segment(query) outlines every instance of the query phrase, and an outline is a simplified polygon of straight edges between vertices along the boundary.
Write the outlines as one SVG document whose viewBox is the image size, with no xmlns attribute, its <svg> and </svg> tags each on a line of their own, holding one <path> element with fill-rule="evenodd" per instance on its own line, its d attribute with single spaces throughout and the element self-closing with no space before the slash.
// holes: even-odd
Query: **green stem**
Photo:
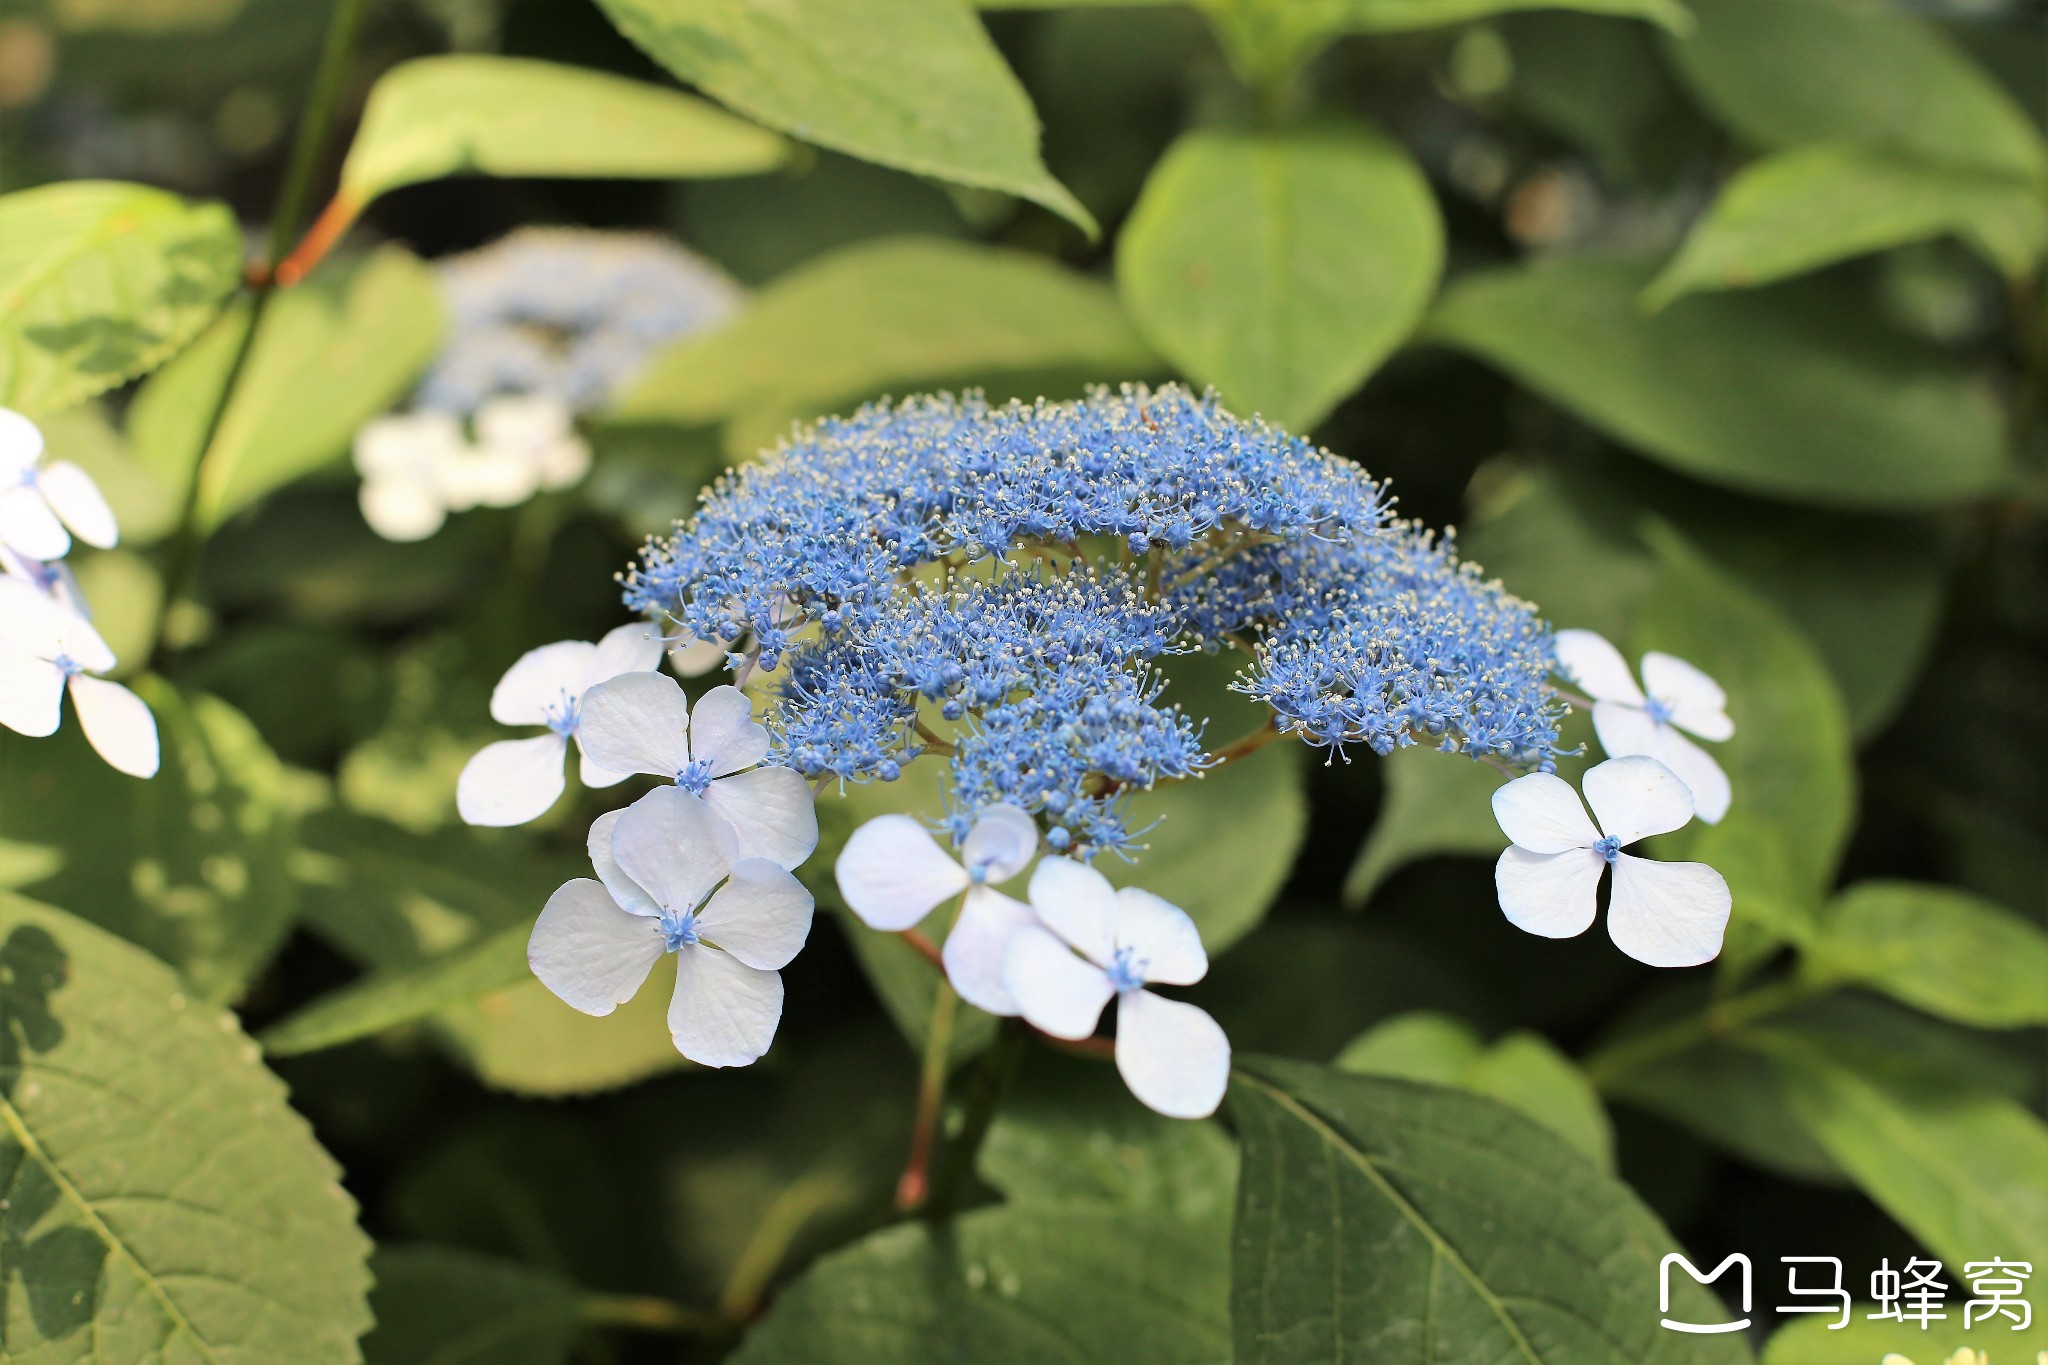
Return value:
<svg viewBox="0 0 2048 1365">
<path fill-rule="evenodd" d="M 168 651 L 166 627 L 170 614 L 189 592 L 196 572 L 200 546 L 199 512 L 217 439 L 246 366 L 275 284 L 272 267 L 293 240 L 303 222 L 320 153 L 335 114 L 367 0 L 337 0 L 272 219 L 264 260 L 251 271 L 250 302 L 246 326 L 204 427 L 168 556 L 153 663 L 160 668 Z"/>
<path fill-rule="evenodd" d="M 595 1326 L 625 1327 L 650 1332 L 673 1334 L 707 1334 L 725 1330 L 726 1324 L 715 1316 L 655 1297 L 631 1295 L 589 1294 L 580 1301 L 579 1316 L 584 1323 Z"/>
<path fill-rule="evenodd" d="M 935 1219 L 948 1217 L 976 1160 L 1030 1031 L 1021 1019 L 1003 1019 L 997 1038 L 974 1071 L 964 1103 L 964 1116 L 961 1131 L 945 1153 L 923 1208 L 924 1216 Z"/>
<path fill-rule="evenodd" d="M 1585 1061 L 1583 1069 L 1598 1089 L 1607 1089 L 1619 1078 L 1645 1066 L 1733 1032 L 1835 989 L 1833 982 L 1808 976 L 1796 976 L 1710 1005 L 1698 1015 L 1651 1031 L 1638 1037 L 1601 1049 Z"/>
<path fill-rule="evenodd" d="M 959 998 L 949 982 L 942 977 L 937 987 L 928 1026 L 910 1151 L 895 1191 L 896 1209 L 907 1212 L 925 1205 L 930 1188 L 931 1161 L 940 1122 Z"/>
</svg>

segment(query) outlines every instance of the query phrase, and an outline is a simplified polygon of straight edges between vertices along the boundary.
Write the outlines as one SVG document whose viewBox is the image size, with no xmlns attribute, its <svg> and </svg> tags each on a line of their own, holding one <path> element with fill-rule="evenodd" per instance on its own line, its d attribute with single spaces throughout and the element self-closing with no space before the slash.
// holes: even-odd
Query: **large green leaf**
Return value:
<svg viewBox="0 0 2048 1365">
<path fill-rule="evenodd" d="M 2031 1365 L 2014 1351 L 2035 1349 L 2047 1336 L 2030 1339 L 2023 1333 L 2017 1335 L 2011 1317 L 1978 1315 L 1974 1325 L 1966 1329 L 1953 1299 L 1945 1320 L 1927 1324 L 1906 1320 L 1873 1320 L 1879 1309 L 1875 1304 L 1853 1304 L 1850 1324 L 1837 1330 L 1839 1314 L 1828 1312 L 1791 1320 L 1767 1340 L 1761 1357 L 1762 1365 L 1870 1365 L 1902 1357 L 1928 1365 L 1951 1361 L 1965 1347 L 1987 1354 L 1993 1365 Z M 1962 1357 L 1962 1365 L 1974 1365 L 1974 1358 Z"/>
<path fill-rule="evenodd" d="M 522 984 L 530 977 L 525 951 L 531 929 L 517 924 L 414 968 L 384 972 L 315 1000 L 263 1034 L 262 1043 L 271 1055 L 288 1056 L 335 1046 L 427 1018 L 441 1011 Z"/>
<path fill-rule="evenodd" d="M 0 404 L 38 417 L 65 409 L 162 364 L 198 334 L 239 280 L 240 235 L 232 214 L 220 204 L 193 202 L 156 189 L 113 182 L 75 181 L 0 196 Z"/>
<path fill-rule="evenodd" d="M 1361 383 L 1410 333 L 1434 292 L 1443 261 L 1443 229 L 1430 188 L 1420 169 L 1399 145 L 1360 126 L 1326 125 L 1279 133 L 1195 132 L 1184 135 L 1157 164 L 1118 242 L 1117 275 L 1122 295 L 1147 338 L 1193 379 L 1219 387 L 1228 402 L 1298 431 L 1312 426 Z"/>
<path fill-rule="evenodd" d="M 1495 857 L 1507 846 L 1491 810 L 1491 796 L 1505 778 L 1495 770 L 1460 755 L 1445 754 L 1423 745 L 1397 751 L 1381 762 L 1384 790 L 1380 813 L 1346 877 L 1342 894 L 1347 905 L 1364 905 L 1391 874 L 1409 862 L 1423 857 L 1458 854 Z"/>
<path fill-rule="evenodd" d="M 1882 1052 L 1781 1029 L 1751 1034 L 1746 1042 L 1768 1056 L 1783 1080 L 1793 1108 L 1815 1138 L 1865 1192 L 1936 1255 L 1955 1265 L 1994 1256 L 2048 1264 L 2048 1126 L 2016 1101 L 1962 1084 L 1946 1073 L 1901 1065 Z"/>
<path fill-rule="evenodd" d="M 1615 1100 L 1650 1111 L 1764 1170 L 1811 1183 L 1842 1184 L 1846 1179 L 1825 1149 L 1812 1138 L 1792 1110 L 1779 1075 L 1762 1056 L 1726 1043 L 1713 1040 L 1602 1081 L 1602 1091 Z"/>
<path fill-rule="evenodd" d="M 373 88 L 341 174 L 341 194 L 358 210 L 380 194 L 403 185 L 464 173 L 522 177 L 669 178 L 745 175 L 773 169 L 786 157 L 783 139 L 684 93 L 587 69 L 527 59 L 467 54 L 416 58 L 388 70 Z"/>
<path fill-rule="evenodd" d="M 152 676 L 134 684 L 156 715 L 163 766 L 146 782 L 113 771 L 88 748 L 71 715 L 59 735 L 43 740 L 7 735 L 0 743 L 0 846 L 46 854 L 35 875 L 14 880 L 13 885 L 74 906 L 99 925 L 139 944 L 181 971 L 195 997 L 211 1002 L 233 1001 L 275 952 L 292 924 L 297 897 L 287 866 L 306 793 L 243 716 L 218 699 L 201 694 L 182 695 Z"/>
<path fill-rule="evenodd" d="M 1834 901 L 1821 921 L 1821 931 L 1807 947 L 1809 966 L 1827 975 L 1871 986 L 1930 1013 L 1983 1028 L 2011 1028 L 2048 1023 L 2048 934 L 2009 910 L 1953 888 L 1898 881 L 1870 881 L 1854 884 Z"/>
<path fill-rule="evenodd" d="M 1499 1101 L 1541 1123 L 1605 1169 L 1613 1170 L 1613 1133 L 1598 1096 L 1579 1068 L 1538 1033 L 1516 1030 L 1489 1046 L 1471 1025 L 1449 1014 L 1418 1010 L 1388 1019 L 1352 1040 L 1334 1060 L 1333 1067 L 1347 1073 L 1394 1077 L 1470 1091 Z"/>
<path fill-rule="evenodd" d="M 1913 162 L 1844 144 L 1819 144 L 1786 150 L 1745 167 L 1725 187 L 1669 265 L 1646 287 L 1644 303 L 1659 308 L 1686 293 L 1761 285 L 1851 257 L 1956 232 L 1979 245 L 2009 278 L 2026 279 L 2048 242 L 2048 209 L 2039 186 L 2018 177 Z"/>
<path fill-rule="evenodd" d="M 168 968 L 132 946 L 59 910 L 5 896 L 0 907 L 0 1184 L 1 1300 L 9 1361 L 352 1362 L 367 1326 L 368 1247 L 338 1173 L 230 1013 L 194 1000 Z"/>
<path fill-rule="evenodd" d="M 770 7 L 739 0 L 599 0 L 600 6 L 625 34 L 669 70 L 750 118 L 819 145 L 915 173 L 1007 193 L 1039 203 L 1094 234 L 1095 222 L 1039 160 L 1039 127 L 1030 100 L 964 0 L 787 0 Z"/>
<path fill-rule="evenodd" d="M 1134 332 L 1110 290 L 1040 257 L 938 238 L 883 238 L 836 251 L 787 274 L 755 296 L 744 313 L 713 333 L 680 343 L 653 360 L 612 414 L 626 420 L 704 423 L 750 414 L 807 415 L 834 401 L 864 399 L 899 385 L 1061 369 L 1107 383 L 1158 371 L 1158 361 Z"/>
<path fill-rule="evenodd" d="M 1240 1058 L 1229 1101 L 1244 1149 L 1232 1270 L 1236 1360 L 1242 1365 L 1331 1360 L 1510 1361 L 1533 1365 L 1662 1365 L 1666 1362 L 1741 1362 L 1751 1358 L 1742 1343 L 1726 1337 L 1688 1337 L 1662 1330 L 1644 1297 L 1672 1240 L 1630 1190 L 1544 1127 L 1499 1103 L 1468 1093 L 1267 1058 Z M 1670 1314 L 1696 1321 L 1716 1321 L 1721 1310 L 1704 1288 L 1675 1276 Z"/>
<path fill-rule="evenodd" d="M 1636 303 L 1650 272 L 1640 263 L 1584 257 L 1474 275 L 1446 292 L 1424 335 L 1477 354 L 1653 458 L 1700 479 L 1758 493 L 1825 504 L 1918 511 L 1992 491 L 2008 477 L 2003 420 L 1995 395 L 1981 377 L 1898 335 L 1830 289 L 1802 286 L 1690 297 L 1649 318 Z"/>
<path fill-rule="evenodd" d="M 345 454 L 359 426 L 387 409 L 408 390 L 439 347 L 441 302 L 431 270 L 399 247 L 385 246 L 352 271 L 326 276 L 278 295 L 267 310 L 220 427 L 196 508 L 201 524 L 209 529 L 263 496 Z M 130 412 L 128 430 L 136 455 L 163 477 L 182 487 L 199 459 L 208 419 L 249 321 L 247 307 L 228 313 L 204 338 L 141 389 Z"/>
<path fill-rule="evenodd" d="M 567 1365 L 580 1330 L 583 1296 L 578 1287 L 555 1274 L 507 1260 L 445 1247 L 403 1246 L 379 1250 L 371 1262 L 376 1284 L 370 1300 L 377 1326 L 361 1343 L 366 1365 Z"/>
<path fill-rule="evenodd" d="M 1729 127 L 1761 146 L 1773 148 L 1820 141 L 1849 141 L 1916 159 L 2029 177 L 2048 171 L 2048 149 L 2020 106 L 1934 26 L 1873 0 L 1687 0 L 1697 21 L 1687 38 L 1670 44 L 1680 70 L 1696 92 Z"/>
</svg>

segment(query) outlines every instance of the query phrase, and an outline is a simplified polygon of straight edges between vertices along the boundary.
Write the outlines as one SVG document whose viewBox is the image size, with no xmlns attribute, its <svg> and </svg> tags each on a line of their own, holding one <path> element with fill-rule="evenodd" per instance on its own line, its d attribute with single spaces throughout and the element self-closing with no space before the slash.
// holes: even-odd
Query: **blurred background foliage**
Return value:
<svg viewBox="0 0 2048 1365">
<path fill-rule="evenodd" d="M 1550 8 L 1502 0 L 1205 0 L 1195 5 L 798 5 L 817 52 L 705 0 L 383 0 L 369 6 L 315 181 L 347 237 L 267 314 L 188 519 L 205 544 L 182 591 L 180 512 L 248 315 L 217 266 L 266 231 L 331 9 L 305 0 L 14 0 L 0 20 L 0 191 L 79 179 L 134 181 L 203 202 L 136 200 L 130 211 L 185 243 L 195 298 L 102 368 L 16 366 L 0 399 L 43 416 L 53 450 L 93 471 L 122 518 L 124 546 L 77 559 L 105 632 L 158 711 L 167 763 L 147 786 L 101 767 L 76 735 L 0 738 L 0 884 L 84 916 L 169 963 L 195 1002 L 233 1007 L 271 1055 L 379 1245 L 372 1360 L 882 1359 L 902 1341 L 832 1337 L 874 1297 L 914 1299 L 923 1230 L 897 1226 L 805 1270 L 885 1222 L 931 985 L 909 950 L 829 913 L 788 975 L 789 1012 L 773 1056 L 747 1074 L 697 1075 L 668 1046 L 655 990 L 606 1020 L 578 1017 L 523 975 L 523 931 L 552 886 L 580 870 L 587 797 L 522 830 L 472 830 L 454 819 L 455 773 L 486 738 L 489 687 L 522 649 L 616 624 L 615 572 L 716 474 L 807 418 L 937 386 L 1067 398 L 1098 381 L 1189 379 L 1357 460 L 1552 621 L 1694 659 L 1731 692 L 1734 816 L 1666 842 L 1723 869 L 1737 897 L 1722 963 L 1675 978 L 1622 959 L 1598 933 L 1558 943 L 1517 933 L 1493 905 L 1489 770 L 1421 751 L 1329 764 L 1273 749 L 1204 786 L 1160 793 L 1143 882 L 1194 913 L 1217 961 L 1191 995 L 1249 1052 L 1433 1082 L 1499 1100 L 1627 1180 L 1702 1266 L 1745 1251 L 1769 1278 L 1779 1255 L 1842 1255 L 1855 1289 L 1880 1257 L 2048 1257 L 2048 783 L 2047 339 L 2040 267 L 2048 240 L 2048 25 L 2020 0 L 1598 0 Z M 667 351 L 586 428 L 598 459 L 583 485 L 394 545 L 363 525 L 345 455 L 356 427 L 403 399 L 440 344 L 432 260 L 537 222 L 674 234 L 749 290 L 733 321 Z M 1236 1149 L 1217 1126 L 1150 1123 L 1083 1062 L 1034 1055 L 979 1172 L 1009 1200 L 960 1224 L 974 1270 L 1034 1254 L 1047 1226 L 1138 1219 L 1184 1266 L 1142 1358 L 1195 1359 L 1228 1337 L 1224 1246 Z M 820 803 L 826 841 L 805 873 L 829 907 L 831 855 L 860 817 L 934 795 L 876 787 Z M 531 89 L 494 66 L 380 84 L 400 62 L 452 52 L 573 65 Z M 1764 1353 L 1776 1365 L 1874 1358 L 1892 1338 L 1835 1343 L 1801 1325 Z M 1173 689 L 1230 736 L 1239 700 L 1191 666 Z M 919 1307 L 929 1339 L 987 1344 L 944 1296 Z M 860 79 L 780 79 L 820 52 L 864 63 Z M 1033 1312 L 1095 1312 L 1081 1270 Z M 1158 1288 L 1111 1281 L 1104 1313 Z M 955 1039 L 963 1057 L 991 1036 L 977 1017 Z"/>
</svg>

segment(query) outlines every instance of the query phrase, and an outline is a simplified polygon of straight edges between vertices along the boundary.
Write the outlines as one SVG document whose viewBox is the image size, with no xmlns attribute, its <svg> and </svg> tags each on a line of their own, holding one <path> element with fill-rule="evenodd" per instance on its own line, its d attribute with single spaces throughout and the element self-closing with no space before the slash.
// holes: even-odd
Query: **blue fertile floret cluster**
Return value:
<svg viewBox="0 0 2048 1365">
<path fill-rule="evenodd" d="M 1121 794 L 1200 770 L 1208 761 L 1199 724 L 1161 702 L 1156 660 L 1181 651 L 1242 648 L 1247 662 L 1236 686 L 1273 707 L 1279 728 L 1336 751 L 1357 742 L 1383 754 L 1417 741 L 1521 766 L 1550 767 L 1562 708 L 1543 684 L 1552 662 L 1551 635 L 1528 607 L 1456 560 L 1448 544 L 1391 516 L 1383 490 L 1355 465 L 1180 388 L 1128 387 L 1075 402 L 990 407 L 976 398 L 922 397 L 819 423 L 761 462 L 727 474 L 670 540 L 651 543 L 626 581 L 628 604 L 781 669 L 777 757 L 807 775 L 889 779 L 924 748 L 952 745 L 951 821 L 957 838 L 987 804 L 1009 801 L 1043 816 L 1051 843 L 1088 853 L 1127 842 Z"/>
<path fill-rule="evenodd" d="M 449 337 L 418 392 L 418 406 L 465 416 L 498 394 L 545 394 L 576 411 L 592 410 L 638 373 L 656 351 L 673 340 L 710 328 L 732 314 L 739 301 L 739 288 L 714 267 L 662 238 L 644 234 L 568 229 L 522 229 L 487 247 L 436 263 L 449 316 Z"/>
</svg>

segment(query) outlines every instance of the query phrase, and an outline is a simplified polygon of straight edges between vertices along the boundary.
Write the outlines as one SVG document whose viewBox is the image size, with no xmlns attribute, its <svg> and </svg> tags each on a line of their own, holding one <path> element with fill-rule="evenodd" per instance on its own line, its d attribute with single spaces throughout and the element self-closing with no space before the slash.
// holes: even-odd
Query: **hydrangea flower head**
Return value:
<svg viewBox="0 0 2048 1365">
<path fill-rule="evenodd" d="M 449 513 L 481 506 L 504 507 L 520 505 L 542 490 L 565 487 L 583 478 L 590 464 L 590 449 L 574 429 L 568 409 L 552 397 L 535 395 L 493 397 L 475 413 L 473 440 L 452 413 L 424 410 L 383 417 L 366 424 L 356 435 L 353 458 L 362 480 L 358 500 L 366 522 L 382 537 L 395 541 L 421 540 L 439 531 Z"/>
<path fill-rule="evenodd" d="M 31 561 L 54 561 L 68 554 L 73 536 L 95 547 L 110 548 L 119 541 L 116 519 L 90 475 L 78 465 L 64 459 L 44 464 L 45 442 L 40 428 L 28 416 L 0 407 L 0 545 Z"/>
<path fill-rule="evenodd" d="M 1597 889 L 1604 871 L 1614 868 L 1607 924 L 1611 939 L 1627 955 L 1652 966 L 1677 967 L 1702 964 L 1718 955 L 1733 901 L 1727 883 L 1717 871 L 1701 863 L 1659 863 L 1620 851 L 1641 839 L 1681 828 L 1693 818 L 1693 795 L 1672 771 L 1654 758 L 1631 756 L 1606 760 L 1587 771 L 1581 783 L 1597 827 L 1567 781 L 1552 774 L 1532 773 L 1503 784 L 1491 799 L 1496 818 L 1511 842 L 1496 864 L 1496 885 L 1502 910 L 1511 923 L 1528 932 L 1551 938 L 1573 937 L 1590 927 L 1597 912 Z"/>
<path fill-rule="evenodd" d="M 1725 741 L 1734 735 L 1734 725 L 1726 713 L 1726 694 L 1714 679 L 1683 659 L 1653 650 L 1642 657 L 1640 688 L 1619 650 L 1597 632 L 1569 628 L 1556 633 L 1558 670 L 1593 698 L 1592 719 L 1603 750 L 1611 757 L 1642 755 L 1659 760 L 1683 781 L 1695 797 L 1697 818 L 1708 824 L 1718 823 L 1729 810 L 1732 794 L 1729 780 L 1719 764 L 1680 731 L 1708 741 Z"/>
<path fill-rule="evenodd" d="M 156 775 L 161 760 L 156 722 L 146 703 L 123 685 L 97 676 L 114 668 L 117 658 L 89 621 L 18 577 L 0 578 L 0 723 L 28 736 L 47 736 L 59 729 L 63 698 L 68 695 L 88 740 L 107 763 L 126 774 L 146 778 Z"/>
</svg>

